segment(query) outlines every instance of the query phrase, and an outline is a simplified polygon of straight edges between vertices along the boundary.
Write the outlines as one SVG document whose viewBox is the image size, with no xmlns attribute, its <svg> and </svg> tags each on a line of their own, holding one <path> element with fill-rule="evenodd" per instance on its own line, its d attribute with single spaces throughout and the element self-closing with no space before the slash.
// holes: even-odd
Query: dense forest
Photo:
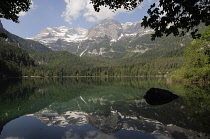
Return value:
<svg viewBox="0 0 210 139">
<path fill-rule="evenodd" d="M 0 74 L 0 78 L 5 77 L 13 77 L 22 76 L 22 68 L 25 67 L 35 66 L 34 60 L 32 59 L 26 51 L 11 43 L 8 43 L 6 42 L 2 39 L 0 39 Z"/>
<path fill-rule="evenodd" d="M 201 39 L 194 40 L 190 39 L 189 35 L 182 37 L 178 37 L 170 36 L 157 39 L 153 48 L 143 53 L 128 53 L 124 56 L 120 58 L 90 57 L 80 57 L 65 51 L 55 51 L 53 52 L 49 50 L 45 51 L 37 49 L 36 51 L 31 51 L 31 49 L 25 49 L 25 47 L 21 47 L 14 43 L 8 41 L 7 39 L 1 38 L 0 45 L 0 58 L 1 66 L 0 68 L 1 72 L 0 77 L 19 77 L 23 76 L 27 77 L 34 76 L 39 76 L 43 77 L 52 76 L 167 76 L 176 72 L 180 76 L 175 79 L 184 78 L 196 81 L 200 80 L 205 81 L 210 80 L 208 79 L 209 69 L 209 36 L 210 28 L 208 27 L 203 33 Z M 139 41 L 145 44 L 152 40 L 148 40 L 149 37 L 145 35 L 132 41 L 132 45 L 138 45 Z M 123 44 L 126 45 L 126 38 L 113 44 L 116 49 L 120 49 Z M 105 45 L 106 41 L 100 43 L 99 45 Z M 199 79 L 201 75 L 203 79 Z"/>
<path fill-rule="evenodd" d="M 171 77 L 171 79 L 176 81 L 193 82 L 205 82 L 205 83 L 210 81 L 210 26 L 209 26 L 202 32 L 200 40 L 199 38 L 195 40 L 186 48 L 184 56 L 185 60 L 183 67 L 179 70 L 177 70 L 175 74 Z"/>
</svg>

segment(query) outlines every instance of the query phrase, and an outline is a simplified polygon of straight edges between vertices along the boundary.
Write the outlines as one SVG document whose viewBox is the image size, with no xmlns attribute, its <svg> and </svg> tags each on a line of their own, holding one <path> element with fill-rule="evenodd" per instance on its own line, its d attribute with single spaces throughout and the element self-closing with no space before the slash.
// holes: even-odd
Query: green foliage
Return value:
<svg viewBox="0 0 210 139">
<path fill-rule="evenodd" d="M 201 40 L 203 40 L 210 41 L 210 26 L 206 27 L 206 28 L 202 33 Z"/>
<path fill-rule="evenodd" d="M 93 57 L 80 57 L 65 51 L 45 52 L 31 52 L 30 55 L 35 61 L 36 67 L 33 63 L 33 66 L 26 65 L 15 69 L 11 70 L 19 72 L 15 74 L 10 73 L 10 76 L 39 76 L 43 77 L 64 76 L 164 76 L 177 69 L 181 67 L 183 62 L 182 55 L 184 47 L 188 41 L 184 42 L 185 39 L 174 39 L 169 37 L 164 40 L 156 40 L 155 44 L 147 47 L 155 47 L 154 50 L 149 50 L 144 53 L 137 52 L 139 53 L 130 52 L 129 55 L 125 56 L 122 59 L 121 57 L 126 54 L 119 48 L 128 47 L 123 45 L 124 40 L 114 43 L 109 47 L 115 49 L 118 53 L 117 57 L 112 56 L 117 59 L 112 59 L 100 57 L 95 58 Z M 139 40 L 138 36 L 136 39 L 132 40 L 130 44 L 134 45 L 129 47 L 134 48 L 138 45 L 146 48 L 147 41 L 152 41 L 148 37 Z M 109 44 L 106 40 L 98 44 L 105 45 Z M 3 41 L 5 45 L 9 45 L 7 42 Z M 4 58 L 4 62 L 9 60 Z M 170 44 L 171 48 L 166 46 Z M 97 49 L 97 45 L 95 45 L 95 49 Z M 171 41 L 169 44 L 167 40 Z M 181 42 L 183 44 L 180 46 Z M 21 66 L 18 65 L 14 67 Z"/>
<path fill-rule="evenodd" d="M 22 49 L 18 47 L 13 44 L 5 43 L 4 41 L 0 40 L 0 74 L 0 78 L 5 77 L 14 77 L 21 76 L 21 69 L 24 67 L 28 66 L 32 66 L 34 65 L 34 61 L 30 58 L 28 53 L 27 53 Z"/>
<path fill-rule="evenodd" d="M 185 61 L 184 65 L 172 78 L 172 80 L 180 81 L 193 82 L 209 82 L 210 80 L 210 47 L 209 49 L 210 41 L 207 39 L 209 39 L 210 27 L 207 27 L 202 34 L 201 38 L 196 40 L 190 45 L 187 48 L 185 52 Z"/>
<path fill-rule="evenodd" d="M 201 23 L 205 23 L 206 26 L 210 24 L 209 19 L 210 21 L 210 16 L 209 12 L 210 4 L 208 0 L 183 0 L 185 1 L 177 0 L 159 0 L 158 5 L 157 3 L 153 3 L 147 11 L 147 12 L 149 16 L 145 16 L 142 20 L 142 26 L 151 28 L 155 30 L 155 34 L 152 34 L 152 38 L 153 40 L 157 37 L 161 37 L 164 35 L 168 36 L 168 35 L 172 34 L 175 36 L 181 35 L 182 36 L 188 32 L 191 32 L 192 37 L 195 38 L 200 36 L 199 34 L 195 34 L 198 32 L 198 29 L 192 29 L 197 26 Z M 127 10 L 132 10 L 139 6 L 144 0 L 129 0 L 129 2 L 126 0 L 117 0 L 113 1 L 103 0 L 90 0 L 93 5 L 96 12 L 100 11 L 100 6 L 109 6 L 110 9 L 116 10 L 122 8 L 126 9 Z"/>
<path fill-rule="evenodd" d="M 208 84 L 170 84 L 173 86 L 174 90 L 174 91 L 181 92 L 182 92 L 182 97 L 185 103 L 185 107 L 182 109 L 188 117 L 191 117 L 191 121 L 193 122 L 200 127 L 199 130 L 202 130 L 209 134 L 210 130 L 210 129 L 206 123 L 209 123 L 210 101 L 209 102 L 210 97 L 209 90 L 210 92 L 210 85 Z"/>
<path fill-rule="evenodd" d="M 21 12 L 26 12 L 30 9 L 31 1 L 29 0 L 7 0 L 5 1 L 1 0 L 0 3 L 0 18 L 3 18 L 11 20 L 16 23 L 19 22 L 18 19 L 19 18 L 18 14 Z"/>
<path fill-rule="evenodd" d="M 176 37 L 172 36 L 166 37 L 152 41 L 150 40 L 149 35 L 138 36 L 134 37 L 124 37 L 118 41 L 110 43 L 109 37 L 101 38 L 95 43 L 90 41 L 80 45 L 85 45 L 92 44 L 94 47 L 88 48 L 95 51 L 100 52 L 102 48 L 107 50 L 106 57 L 80 57 L 65 51 L 57 51 L 51 52 L 44 48 L 40 46 L 36 42 L 28 40 L 24 40 L 15 36 L 11 36 L 9 33 L 10 41 L 17 45 L 30 53 L 30 57 L 35 60 L 35 65 L 31 66 L 24 66 L 12 71 L 18 71 L 18 74 L 10 74 L 14 77 L 15 75 L 22 76 L 39 76 L 43 77 L 64 76 L 165 76 L 181 67 L 183 63 L 183 53 L 186 46 L 191 40 L 187 35 L 183 37 Z M 1 43 L 9 44 L 3 38 Z"/>
<path fill-rule="evenodd" d="M 182 67 L 183 61 L 183 55 L 185 47 L 191 40 L 188 36 L 182 37 L 184 38 L 171 36 L 160 39 L 158 39 L 154 42 L 149 39 L 148 34 L 143 36 L 132 39 L 128 37 L 123 38 L 117 42 L 112 42 L 110 45 L 110 41 L 108 38 L 97 43 L 95 43 L 93 49 L 100 51 L 101 46 L 103 46 L 107 49 L 111 49 L 114 51 L 108 53 L 107 57 L 111 56 L 113 59 L 101 57 L 79 57 L 68 52 L 62 51 L 51 52 L 43 53 L 37 53 L 31 54 L 32 57 L 36 62 L 39 66 L 35 68 L 25 68 L 23 75 L 26 76 L 163 76 L 167 75 L 177 69 Z M 134 49 L 143 48 L 150 49 L 144 52 L 125 52 L 124 48 L 129 46 L 131 50 Z M 124 54 L 127 53 L 127 55 Z"/>
<path fill-rule="evenodd" d="M 9 37 L 4 33 L 0 33 L 0 38 L 4 38 L 5 39 Z"/>
</svg>

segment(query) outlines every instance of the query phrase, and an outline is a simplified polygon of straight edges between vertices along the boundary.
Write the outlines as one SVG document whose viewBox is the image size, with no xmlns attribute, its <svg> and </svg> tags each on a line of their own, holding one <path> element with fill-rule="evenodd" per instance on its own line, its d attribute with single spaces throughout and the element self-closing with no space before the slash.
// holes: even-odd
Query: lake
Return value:
<svg viewBox="0 0 210 139">
<path fill-rule="evenodd" d="M 0 80 L 0 138 L 3 139 L 94 139 L 141 139 L 169 139 L 173 138 L 178 139 L 200 138 L 205 139 L 210 138 L 210 85 L 192 84 L 177 84 L 167 83 L 164 78 L 116 77 L 70 77 L 68 78 L 31 78 Z M 158 88 L 170 91 L 179 97 L 171 102 L 159 105 L 149 105 L 144 98 L 145 94 L 151 88 Z"/>
</svg>

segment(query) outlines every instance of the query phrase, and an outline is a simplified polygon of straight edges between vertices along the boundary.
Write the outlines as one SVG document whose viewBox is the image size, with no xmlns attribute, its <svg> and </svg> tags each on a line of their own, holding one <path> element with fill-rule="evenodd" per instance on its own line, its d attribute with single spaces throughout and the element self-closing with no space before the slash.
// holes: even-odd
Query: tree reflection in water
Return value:
<svg viewBox="0 0 210 139">
<path fill-rule="evenodd" d="M 210 131 L 208 125 L 210 117 L 209 98 L 210 98 L 208 86 L 168 84 L 163 80 L 136 78 L 82 78 L 71 78 L 25 79 L 14 82 L 3 82 L 7 84 L 1 87 L 0 102 L 0 112 L 1 122 L 3 129 L 0 138 L 12 136 L 12 131 L 9 136 L 7 133 L 12 129 L 7 126 L 12 125 L 21 126 L 17 125 L 19 117 L 23 119 L 28 116 L 32 116 L 31 121 L 35 118 L 40 120 L 43 124 L 35 122 L 29 126 L 28 130 L 35 128 L 35 125 L 47 132 L 46 135 L 59 130 L 60 137 L 79 136 L 80 138 L 91 137 L 125 138 L 129 136 L 136 137 L 154 138 L 161 137 L 173 138 L 194 137 L 204 137 L 208 138 Z M 146 103 L 143 97 L 147 91 L 151 87 L 166 89 L 179 95 L 179 98 L 167 104 L 153 106 Z M 23 137 L 28 133 L 20 128 L 19 137 Z M 22 120 L 20 124 L 23 126 L 27 124 Z M 40 137 L 45 136 L 40 133 Z M 88 127 L 89 130 L 84 130 Z"/>
</svg>

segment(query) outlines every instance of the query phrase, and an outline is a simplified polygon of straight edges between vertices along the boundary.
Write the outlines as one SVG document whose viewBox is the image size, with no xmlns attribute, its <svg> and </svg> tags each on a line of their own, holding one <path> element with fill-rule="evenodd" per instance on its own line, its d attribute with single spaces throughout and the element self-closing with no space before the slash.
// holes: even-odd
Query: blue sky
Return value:
<svg viewBox="0 0 210 139">
<path fill-rule="evenodd" d="M 48 27 L 55 27 L 66 26 L 70 28 L 77 28 L 79 27 L 88 29 L 98 22 L 106 18 L 113 18 L 117 20 L 121 23 L 130 22 L 136 22 L 142 20 L 143 16 L 148 14 L 146 12 L 148 8 L 155 0 L 147 0 L 140 6 L 133 11 L 129 12 L 123 9 L 119 9 L 117 12 L 113 12 L 107 8 L 103 7 L 101 8 L 102 10 L 98 13 L 94 11 L 93 7 L 89 4 L 89 0 L 33 0 L 32 2 L 31 9 L 26 13 L 21 13 L 19 19 L 20 23 L 14 23 L 8 20 L 2 19 L 1 20 L 5 29 L 6 29 L 12 33 L 24 38 L 33 37 L 38 34 L 44 29 Z"/>
</svg>

